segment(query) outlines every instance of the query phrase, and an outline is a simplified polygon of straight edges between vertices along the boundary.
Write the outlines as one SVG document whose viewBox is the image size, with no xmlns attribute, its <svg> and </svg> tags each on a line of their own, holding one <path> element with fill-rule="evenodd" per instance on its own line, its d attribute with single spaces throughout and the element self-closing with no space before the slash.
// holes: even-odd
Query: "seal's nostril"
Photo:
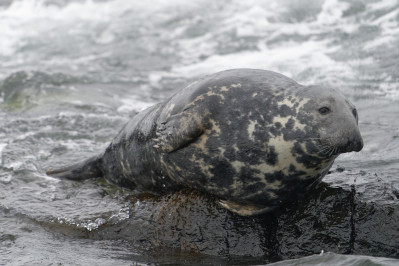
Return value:
<svg viewBox="0 0 399 266">
<path fill-rule="evenodd" d="M 353 147 L 353 143 L 354 143 L 352 139 L 349 137 L 347 137 L 346 144 L 347 149 L 348 151 L 352 151 Z"/>
<path fill-rule="evenodd" d="M 347 140 L 346 151 L 349 152 L 355 151 L 357 152 L 361 150 L 362 150 L 363 146 L 363 141 L 361 137 L 357 137 L 353 138 L 348 137 Z"/>
</svg>

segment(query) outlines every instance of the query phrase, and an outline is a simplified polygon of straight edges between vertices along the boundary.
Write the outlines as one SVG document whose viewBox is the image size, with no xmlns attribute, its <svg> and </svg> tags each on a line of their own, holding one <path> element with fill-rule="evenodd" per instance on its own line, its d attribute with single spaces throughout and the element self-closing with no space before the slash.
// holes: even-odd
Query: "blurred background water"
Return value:
<svg viewBox="0 0 399 266">
<path fill-rule="evenodd" d="M 195 262 L 192 257 L 168 252 L 152 254 L 147 250 L 122 241 L 110 240 L 97 241 L 83 238 L 71 238 L 46 228 L 45 224 L 50 223 L 72 234 L 94 230 L 108 221 L 129 219 L 126 200 L 132 193 L 101 182 L 88 182 L 76 183 L 57 180 L 44 175 L 44 169 L 49 166 L 71 163 L 103 150 L 121 127 L 137 112 L 162 100 L 191 81 L 208 74 L 227 69 L 244 67 L 265 69 L 279 72 L 303 84 L 326 84 L 337 87 L 358 107 L 365 146 L 361 153 L 341 155 L 335 164 L 362 174 L 362 179 L 346 175 L 326 177 L 327 182 L 345 188 L 354 185 L 364 201 L 384 201 L 398 206 L 399 191 L 399 1 L 377 0 L 262 0 L 135 1 L 113 0 L 0 0 L 0 264 L 9 265 L 48 264 L 99 265 L 143 263 L 182 263 Z M 296 261 L 283 261 L 281 265 L 292 265 L 312 263 L 318 265 L 361 265 L 398 265 L 399 260 L 383 258 L 329 254 L 321 256 L 303 258 Z M 205 263 L 225 263 L 224 259 L 197 255 L 196 259 Z M 376 186 L 385 188 L 383 195 L 368 189 Z"/>
</svg>

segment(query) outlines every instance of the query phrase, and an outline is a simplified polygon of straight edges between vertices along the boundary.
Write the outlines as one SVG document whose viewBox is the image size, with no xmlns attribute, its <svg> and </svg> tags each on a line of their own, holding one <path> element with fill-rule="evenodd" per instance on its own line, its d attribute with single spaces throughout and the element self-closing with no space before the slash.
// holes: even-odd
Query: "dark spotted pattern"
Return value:
<svg viewBox="0 0 399 266">
<path fill-rule="evenodd" d="M 357 123 L 357 117 L 353 115 L 355 108 L 337 90 L 315 86 L 305 87 L 282 75 L 270 71 L 247 69 L 236 69 L 217 73 L 207 77 L 179 91 L 165 102 L 154 106 L 140 113 L 129 122 L 105 151 L 99 164 L 102 172 L 108 180 L 119 185 L 154 191 L 168 191 L 188 187 L 203 191 L 238 204 L 272 207 L 293 199 L 317 185 L 326 173 L 340 152 L 359 151 L 363 146 Z M 332 110 L 331 114 L 323 115 L 318 111 L 323 105 Z M 347 139 L 352 139 L 351 149 L 348 148 Z"/>
</svg>

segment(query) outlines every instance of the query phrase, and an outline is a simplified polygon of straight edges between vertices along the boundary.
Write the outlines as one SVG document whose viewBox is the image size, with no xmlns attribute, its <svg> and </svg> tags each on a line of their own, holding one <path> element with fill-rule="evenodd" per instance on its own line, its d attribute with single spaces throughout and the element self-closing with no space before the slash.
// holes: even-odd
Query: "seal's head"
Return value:
<svg viewBox="0 0 399 266">
<path fill-rule="evenodd" d="M 341 92 L 335 89 L 318 86 L 308 86 L 299 94 L 306 99 L 306 103 L 301 110 L 304 119 L 312 119 L 313 133 L 314 138 L 312 138 L 313 147 L 309 149 L 317 152 L 318 156 L 323 157 L 335 157 L 342 153 L 350 152 L 354 151 L 359 152 L 363 147 L 363 141 L 358 126 L 358 114 L 354 105 L 343 96 Z"/>
</svg>

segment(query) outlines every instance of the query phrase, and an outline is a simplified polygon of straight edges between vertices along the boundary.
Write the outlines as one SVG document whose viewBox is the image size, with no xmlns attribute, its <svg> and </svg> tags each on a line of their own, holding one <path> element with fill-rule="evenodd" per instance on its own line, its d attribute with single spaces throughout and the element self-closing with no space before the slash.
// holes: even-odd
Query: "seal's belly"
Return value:
<svg viewBox="0 0 399 266">
<path fill-rule="evenodd" d="M 213 134 L 209 131 L 202 135 L 194 142 L 184 148 L 165 155 L 163 159 L 169 176 L 178 183 L 186 185 L 224 198 L 235 199 L 241 202 L 246 202 L 264 204 L 279 201 L 285 201 L 285 197 L 291 197 L 293 193 L 297 194 L 301 190 L 305 191 L 316 182 L 321 179 L 320 169 L 309 168 L 297 161 L 296 154 L 292 151 L 294 144 L 282 140 L 280 144 L 277 139 L 270 145 L 255 144 L 244 139 L 235 140 L 223 138 L 217 134 Z"/>
</svg>

